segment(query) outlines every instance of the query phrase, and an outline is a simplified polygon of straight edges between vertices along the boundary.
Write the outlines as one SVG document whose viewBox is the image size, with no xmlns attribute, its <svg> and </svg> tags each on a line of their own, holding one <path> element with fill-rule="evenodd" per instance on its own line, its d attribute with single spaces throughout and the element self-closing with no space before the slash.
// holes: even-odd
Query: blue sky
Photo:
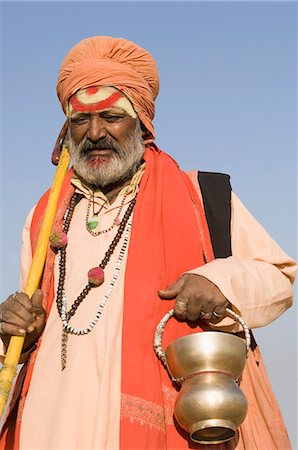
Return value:
<svg viewBox="0 0 298 450">
<path fill-rule="evenodd" d="M 55 171 L 50 162 L 51 151 L 64 119 L 55 91 L 55 86 L 60 64 L 67 51 L 81 39 L 94 35 L 110 35 L 133 40 L 151 52 L 158 62 L 161 81 L 160 95 L 157 99 L 155 125 L 158 145 L 177 160 L 185 170 L 192 168 L 230 173 L 233 188 L 250 210 L 287 252 L 294 256 L 296 251 L 297 114 L 296 107 L 296 39 L 297 25 L 296 4 L 292 2 L 29 2 L 1 2 L 1 198 L 2 227 L 1 232 L 1 297 L 5 298 L 18 287 L 18 259 L 21 229 L 27 212 L 51 183 Z M 272 325 L 256 332 L 274 388 L 286 419 L 294 447 L 296 423 L 296 363 L 297 326 L 294 308 Z"/>
</svg>

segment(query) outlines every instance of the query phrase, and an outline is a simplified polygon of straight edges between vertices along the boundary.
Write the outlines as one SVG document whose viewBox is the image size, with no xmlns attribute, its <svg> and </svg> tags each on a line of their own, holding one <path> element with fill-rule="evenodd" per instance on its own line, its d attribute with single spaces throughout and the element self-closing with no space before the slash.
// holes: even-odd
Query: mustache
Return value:
<svg viewBox="0 0 298 450">
<path fill-rule="evenodd" d="M 82 144 L 81 152 L 85 154 L 86 154 L 93 150 L 98 149 L 108 149 L 112 150 L 117 153 L 118 153 L 118 147 L 116 143 L 115 143 L 113 139 L 106 137 L 102 139 L 95 142 L 87 138 L 83 145 Z"/>
</svg>

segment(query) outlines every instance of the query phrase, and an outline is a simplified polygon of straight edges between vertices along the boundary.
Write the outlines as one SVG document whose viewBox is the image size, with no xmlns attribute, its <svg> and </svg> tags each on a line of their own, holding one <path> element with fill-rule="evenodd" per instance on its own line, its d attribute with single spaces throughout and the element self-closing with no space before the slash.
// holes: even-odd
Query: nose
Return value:
<svg viewBox="0 0 298 450">
<path fill-rule="evenodd" d="M 92 116 L 90 119 L 88 130 L 88 136 L 87 136 L 91 141 L 95 142 L 107 136 L 107 132 L 106 125 L 105 121 L 101 118 L 97 116 Z"/>
</svg>

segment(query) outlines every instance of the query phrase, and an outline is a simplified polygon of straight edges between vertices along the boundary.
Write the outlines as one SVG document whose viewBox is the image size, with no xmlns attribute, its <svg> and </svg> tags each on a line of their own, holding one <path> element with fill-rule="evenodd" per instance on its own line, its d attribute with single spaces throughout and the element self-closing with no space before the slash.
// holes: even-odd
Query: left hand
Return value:
<svg viewBox="0 0 298 450">
<path fill-rule="evenodd" d="M 230 302 L 225 297 L 219 289 L 210 281 L 204 277 L 196 274 L 183 274 L 174 284 L 163 290 L 159 290 L 158 293 L 160 298 L 166 300 L 176 299 L 174 310 L 175 316 L 180 319 L 194 321 L 200 319 L 214 323 L 220 322 L 226 314 L 226 308 L 231 306 Z"/>
</svg>

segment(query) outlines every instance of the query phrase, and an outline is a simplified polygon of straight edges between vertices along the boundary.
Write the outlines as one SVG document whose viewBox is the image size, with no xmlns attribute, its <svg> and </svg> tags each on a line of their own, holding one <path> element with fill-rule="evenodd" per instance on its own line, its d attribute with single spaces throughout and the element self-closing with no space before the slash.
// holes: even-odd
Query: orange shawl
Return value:
<svg viewBox="0 0 298 450">
<path fill-rule="evenodd" d="M 291 449 L 280 411 L 268 379 L 258 347 L 254 346 L 250 352 L 243 374 L 241 386 L 248 400 L 248 414 L 234 439 L 223 444 L 205 446 L 188 442 L 187 436 L 175 427 L 172 416 L 176 393 L 165 370 L 155 355 L 153 349 L 153 335 L 157 324 L 165 312 L 172 308 L 173 302 L 161 301 L 157 295 L 157 290 L 167 286 L 174 281 L 184 272 L 213 258 L 209 234 L 201 204 L 196 191 L 188 178 L 170 157 L 151 146 L 145 153 L 146 169 L 142 179 L 134 216 L 127 263 L 124 300 L 121 405 L 120 450 L 142 449 L 177 450 L 191 448 L 213 450 L 226 450 Z M 2 430 L 0 449 L 18 450 L 22 413 L 36 357 L 36 350 L 19 375 L 7 420 Z M 49 313 L 54 298 L 53 275 L 54 253 L 49 249 L 43 280 L 44 306 Z M 56 225 L 62 222 L 63 216 L 73 191 L 70 181 L 72 174 L 71 170 L 65 180 L 56 217 Z M 173 320 L 167 325 L 164 346 L 177 337 L 193 331 L 187 325 Z M 37 206 L 31 228 L 32 247 L 34 248 L 42 215 L 47 199 L 46 193 Z"/>
<path fill-rule="evenodd" d="M 120 445 L 121 449 L 139 448 L 171 448 L 170 441 L 177 440 L 177 448 L 188 448 L 187 442 L 174 430 L 171 407 L 174 399 L 175 393 L 168 375 L 153 351 L 153 337 L 156 326 L 165 312 L 172 308 L 173 302 L 161 301 L 157 294 L 158 289 L 166 287 L 172 283 L 183 273 L 214 258 L 208 229 L 201 203 L 193 186 L 186 174 L 182 172 L 175 161 L 152 145 L 145 152 L 146 168 L 141 183 L 134 215 L 126 269 L 124 300 L 122 368 L 122 392 Z M 15 450 L 19 448 L 19 441 L 21 417 L 32 374 L 36 353 L 31 355 L 22 389 L 14 438 L 8 432 L 10 427 L 4 426 L 3 437 Z M 54 253 L 49 248 L 42 284 L 44 295 L 44 306 L 48 315 L 54 299 L 53 276 Z M 55 226 L 61 225 L 66 208 L 73 191 L 70 181 L 73 172 L 70 170 L 65 180 L 60 197 Z M 46 194 L 37 206 L 31 228 L 31 242 L 34 249 L 47 196 Z M 186 325 L 173 320 L 168 327 L 165 338 L 165 345 L 177 337 L 193 330 Z M 38 346 L 43 342 L 41 337 Z"/>
</svg>

